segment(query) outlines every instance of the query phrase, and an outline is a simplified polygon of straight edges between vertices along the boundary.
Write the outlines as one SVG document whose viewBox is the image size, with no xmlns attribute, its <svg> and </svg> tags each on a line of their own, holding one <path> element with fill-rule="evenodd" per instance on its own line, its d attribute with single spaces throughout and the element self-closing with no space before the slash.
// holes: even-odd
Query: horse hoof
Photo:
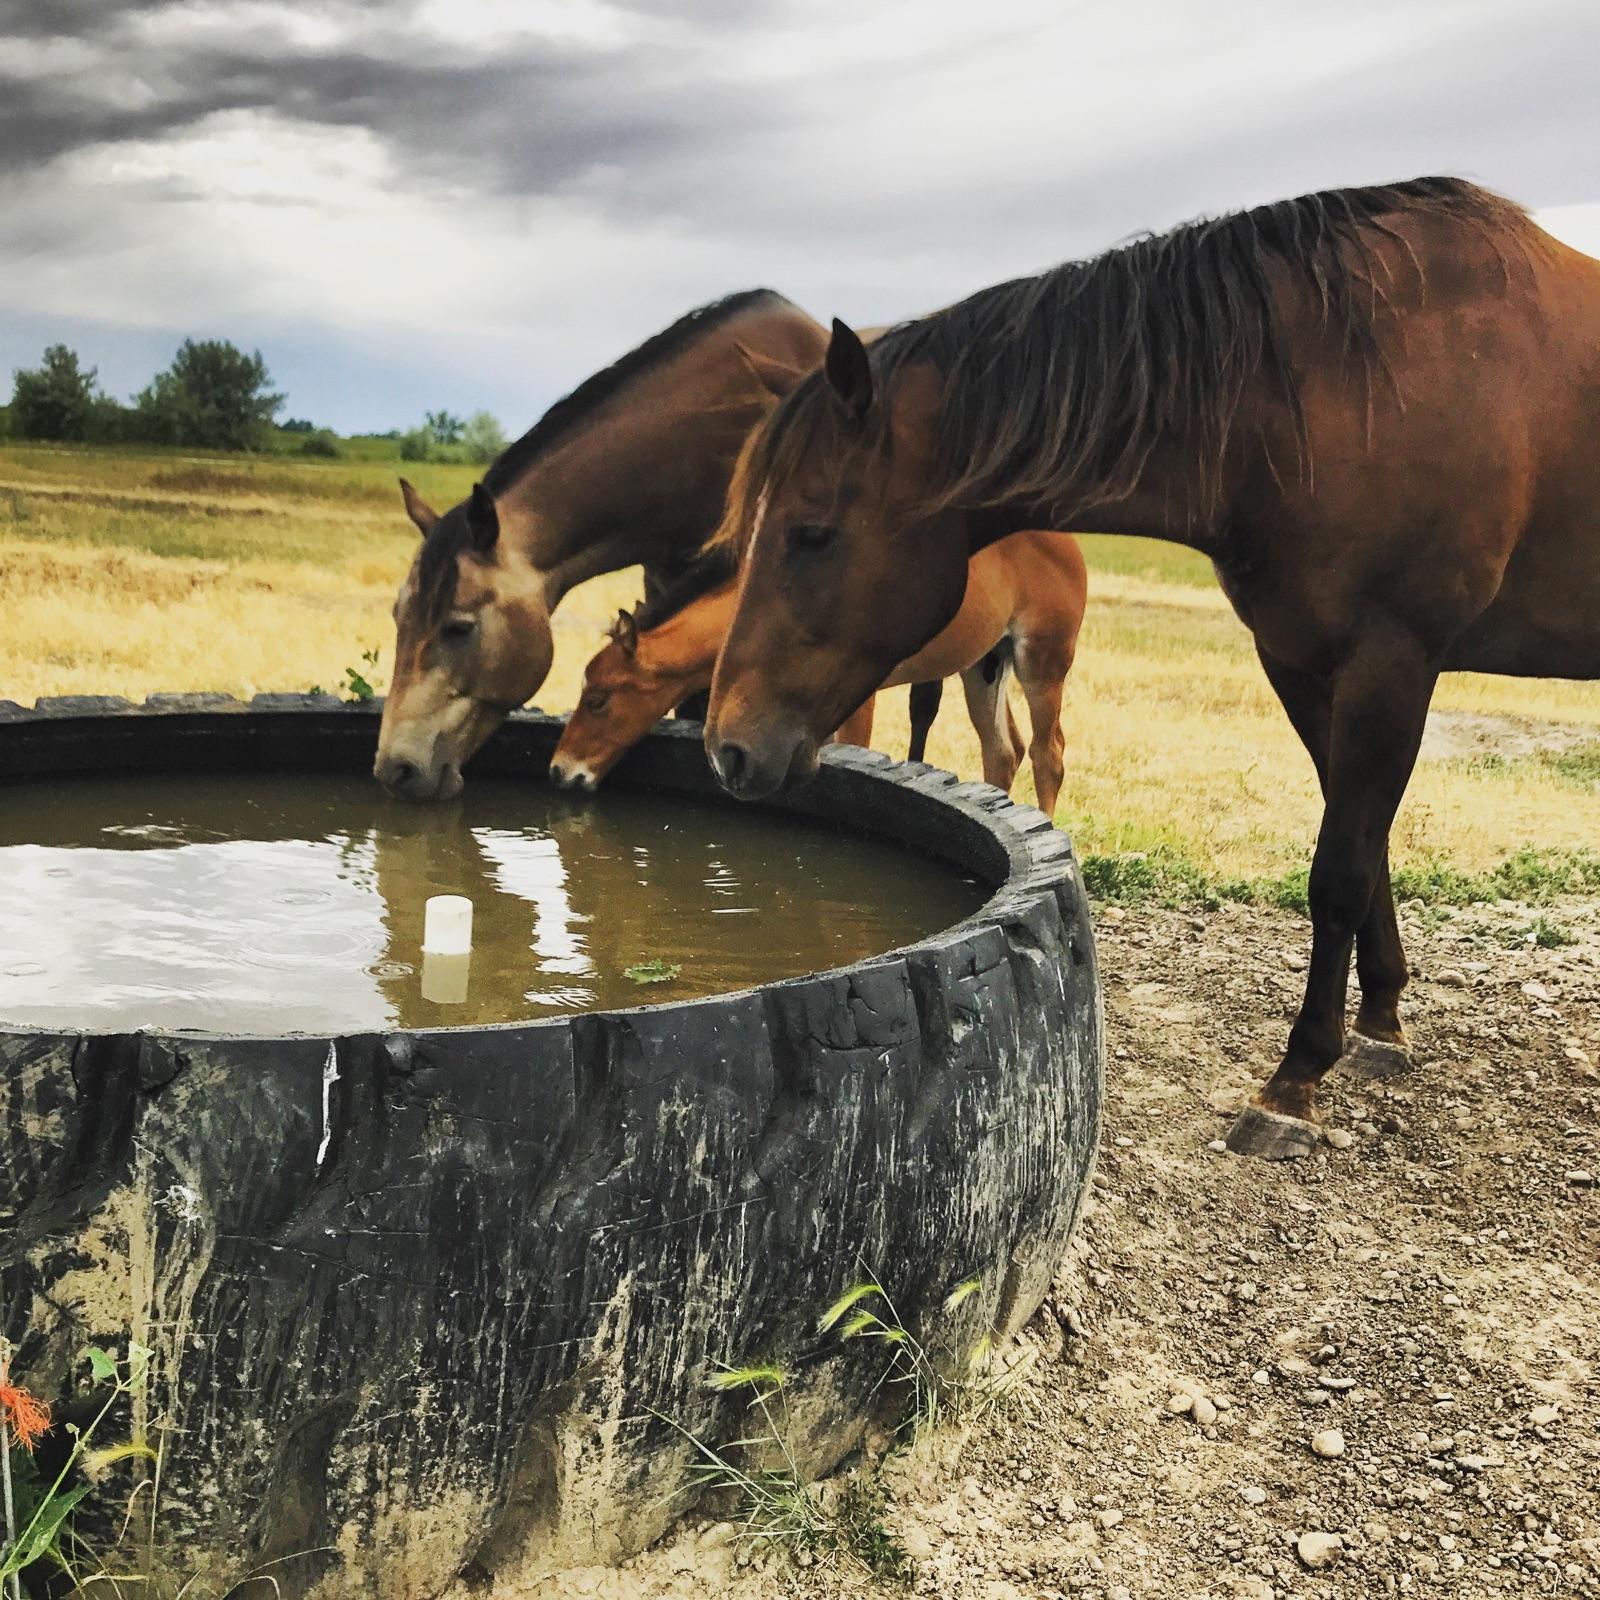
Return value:
<svg viewBox="0 0 1600 1600">
<path fill-rule="evenodd" d="M 1322 1131 L 1317 1124 L 1304 1119 L 1273 1112 L 1257 1106 L 1248 1106 L 1240 1115 L 1227 1136 L 1226 1145 L 1231 1152 L 1271 1160 L 1293 1160 L 1309 1156 L 1322 1138 Z"/>
<path fill-rule="evenodd" d="M 1404 1043 L 1379 1040 L 1353 1031 L 1349 1036 L 1346 1050 L 1339 1063 L 1342 1070 L 1354 1077 L 1367 1080 L 1390 1081 L 1409 1076 L 1414 1064 L 1410 1051 Z"/>
</svg>

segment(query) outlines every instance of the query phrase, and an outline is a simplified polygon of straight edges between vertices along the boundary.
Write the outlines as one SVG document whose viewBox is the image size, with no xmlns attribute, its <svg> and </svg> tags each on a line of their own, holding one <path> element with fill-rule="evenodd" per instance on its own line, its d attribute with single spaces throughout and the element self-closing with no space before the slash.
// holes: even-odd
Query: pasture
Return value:
<svg viewBox="0 0 1600 1600">
<path fill-rule="evenodd" d="M 914 1566 L 916 1593 L 979 1600 L 1065 1595 L 1350 1596 L 1378 1591 L 1600 1594 L 1600 1538 L 1590 1488 L 1595 1457 L 1595 1061 L 1600 1058 L 1600 685 L 1458 677 L 1443 683 L 1436 726 L 1394 833 L 1402 925 L 1419 974 L 1408 1003 L 1421 1069 L 1403 1085 L 1362 1084 L 1335 1073 L 1329 1119 L 1340 1141 L 1303 1162 L 1274 1167 L 1219 1155 L 1220 1134 L 1277 1056 L 1302 983 L 1307 929 L 1293 909 L 1320 809 L 1311 772 L 1207 566 L 1185 550 L 1091 536 L 1089 615 L 1066 701 L 1067 775 L 1060 809 L 1102 901 L 1097 913 L 1111 1056 L 1105 1133 L 1089 1216 L 1052 1297 L 1019 1346 L 1032 1372 L 1008 1404 L 887 1463 L 864 1527 L 887 1572 Z M 395 490 L 396 463 L 127 454 L 0 445 L 0 698 L 169 689 L 340 690 L 350 668 L 383 690 L 392 652 L 391 599 L 416 545 Z M 600 1594 L 613 1600 L 905 1594 L 854 1556 L 767 1560 L 715 1524 L 681 1535 L 624 1570 L 501 1579 L 495 1600 Z M 568 707 L 605 624 L 639 592 L 628 572 L 584 585 L 555 613 L 556 663 L 539 701 Z M 976 776 L 978 747 L 952 687 L 930 744 L 930 760 Z M 471 487 L 471 468 L 420 465 L 405 471 L 441 507 Z M 906 695 L 896 690 L 878 717 L 879 747 L 903 750 Z M 1307 1547 L 1327 1554 L 1329 1572 L 1305 1573 Z M 1310 1446 L 1331 1428 L 1340 1433 L 1336 1458 Z"/>
<path fill-rule="evenodd" d="M 388 610 L 416 540 L 399 507 L 395 462 L 194 456 L 0 445 L 0 696 L 29 703 L 39 695 L 113 691 L 137 698 L 157 689 L 282 690 L 341 687 L 352 668 L 383 689 L 393 642 Z M 1067 777 L 1057 818 L 1096 865 L 1096 889 L 1127 899 L 1204 900 L 1216 894 L 1293 903 L 1321 811 L 1311 771 L 1206 563 L 1188 551 L 1147 541 L 1089 536 L 1090 598 L 1080 656 L 1066 695 Z M 1588 887 L 1600 792 L 1600 685 L 1455 675 L 1441 685 L 1437 736 L 1428 746 L 1394 831 L 1401 895 L 1459 898 L 1502 885 Z M 638 576 L 625 572 L 586 584 L 557 610 L 555 669 L 538 699 L 549 710 L 572 705 L 583 667 L 615 610 L 638 597 Z M 979 772 L 978 748 L 953 685 L 930 742 L 929 759 L 966 776 Z M 416 463 L 404 469 L 431 502 L 447 506 L 471 487 L 473 468 Z M 894 692 L 879 715 L 877 744 L 902 754 L 907 731 L 904 691 Z M 1443 884 L 1440 864 L 1468 877 Z M 1488 876 L 1523 852 L 1514 873 Z M 1017 794 L 1032 798 L 1026 771 Z"/>
</svg>

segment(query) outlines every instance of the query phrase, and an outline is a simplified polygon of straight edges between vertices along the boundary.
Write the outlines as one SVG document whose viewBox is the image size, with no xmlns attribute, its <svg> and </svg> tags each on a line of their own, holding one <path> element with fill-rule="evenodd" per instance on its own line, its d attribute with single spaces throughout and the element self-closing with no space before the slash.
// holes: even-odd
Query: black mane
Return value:
<svg viewBox="0 0 1600 1600">
<path fill-rule="evenodd" d="M 931 362 L 945 379 L 936 453 L 942 476 L 929 489 L 929 505 L 1031 505 L 1068 520 L 1074 510 L 1130 495 L 1158 444 L 1184 441 L 1192 453 L 1193 515 L 1216 501 L 1225 456 L 1247 386 L 1266 379 L 1286 398 L 1304 466 L 1310 457 L 1298 387 L 1285 353 L 1273 272 L 1284 266 L 1311 286 L 1327 326 L 1372 378 L 1388 371 L 1375 327 L 1392 279 L 1374 246 L 1398 238 L 1393 221 L 1406 215 L 1445 218 L 1500 236 L 1527 224 L 1522 209 L 1463 180 L 1433 176 L 1390 185 L 1324 191 L 1142 237 L 1094 258 L 986 289 L 936 314 L 893 328 L 869 348 L 879 394 L 908 363 Z M 748 539 L 756 497 L 767 483 L 785 479 L 821 433 L 844 426 L 823 374 L 812 374 L 785 399 L 757 442 L 735 527 Z"/>
<path fill-rule="evenodd" d="M 783 303 L 783 297 L 769 289 L 761 288 L 737 292 L 691 311 L 582 382 L 572 393 L 554 403 L 526 433 L 507 447 L 486 470 L 483 481 L 491 493 L 502 494 L 547 450 L 623 387 L 733 317 L 768 302 Z"/>
<path fill-rule="evenodd" d="M 738 553 L 730 544 L 710 544 L 662 590 L 636 607 L 633 616 L 635 626 L 641 633 L 650 631 L 674 617 L 704 595 L 730 581 L 738 574 Z"/>
</svg>

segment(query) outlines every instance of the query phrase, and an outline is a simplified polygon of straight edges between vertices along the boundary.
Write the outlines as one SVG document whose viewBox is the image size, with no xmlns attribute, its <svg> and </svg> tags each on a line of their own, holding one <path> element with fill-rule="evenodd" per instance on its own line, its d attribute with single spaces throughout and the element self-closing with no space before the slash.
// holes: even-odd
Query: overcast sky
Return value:
<svg viewBox="0 0 1600 1600">
<path fill-rule="evenodd" d="M 1595 0 L 1209 0 L 915 0 L 298 0 L 0 0 L 0 389 L 50 341 L 72 343 L 119 396 L 139 388 L 185 335 L 225 337 L 262 351 L 292 413 L 348 430 L 409 424 L 427 408 L 492 409 L 514 433 L 584 375 L 690 307 L 731 290 L 768 284 L 820 315 L 877 323 L 917 313 L 984 284 L 1101 249 L 1128 234 L 1306 189 L 1441 171 L 1473 177 L 1533 207 L 1553 230 L 1600 255 L 1600 4 Z"/>
</svg>

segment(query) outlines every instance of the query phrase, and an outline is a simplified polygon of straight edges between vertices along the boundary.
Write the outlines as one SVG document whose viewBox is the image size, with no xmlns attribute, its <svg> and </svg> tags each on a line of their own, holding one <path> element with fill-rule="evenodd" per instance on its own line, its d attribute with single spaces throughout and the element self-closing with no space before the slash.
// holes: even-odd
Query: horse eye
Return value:
<svg viewBox="0 0 1600 1600">
<path fill-rule="evenodd" d="M 470 636 L 476 628 L 476 620 L 456 618 L 446 621 L 442 626 L 440 632 L 444 639 L 452 641 L 461 641 Z"/>
<path fill-rule="evenodd" d="M 586 693 L 583 697 L 583 707 L 590 712 L 599 713 L 605 709 L 610 699 L 610 692 L 603 690 L 596 690 Z"/>
<path fill-rule="evenodd" d="M 789 529 L 789 544 L 791 551 L 809 553 L 821 551 L 829 545 L 835 536 L 836 529 L 828 525 L 798 524 Z"/>
</svg>

